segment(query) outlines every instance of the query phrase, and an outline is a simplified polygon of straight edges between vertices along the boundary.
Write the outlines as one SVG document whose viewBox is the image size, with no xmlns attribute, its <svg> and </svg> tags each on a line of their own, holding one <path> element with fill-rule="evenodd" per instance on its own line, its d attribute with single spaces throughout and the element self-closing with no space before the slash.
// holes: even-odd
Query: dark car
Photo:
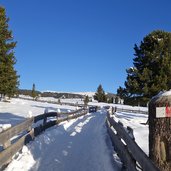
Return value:
<svg viewBox="0 0 171 171">
<path fill-rule="evenodd" d="M 90 106 L 89 109 L 89 113 L 92 113 L 97 112 L 97 106 Z"/>
</svg>

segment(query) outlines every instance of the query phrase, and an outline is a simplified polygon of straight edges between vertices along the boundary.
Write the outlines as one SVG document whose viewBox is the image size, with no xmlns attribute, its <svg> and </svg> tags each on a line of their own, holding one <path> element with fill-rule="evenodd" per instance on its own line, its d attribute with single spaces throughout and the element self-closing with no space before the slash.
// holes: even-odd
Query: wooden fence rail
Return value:
<svg viewBox="0 0 171 171">
<path fill-rule="evenodd" d="M 84 107 L 85 106 L 84 103 L 80 104 L 76 102 L 74 103 L 69 102 L 71 103 L 68 102 L 60 102 L 60 103 L 57 101 L 53 101 L 49 100 L 51 101 L 37 99 L 36 101 L 38 102 L 42 102 L 54 104 L 64 105 L 75 106 Z M 24 100 L 26 100 L 33 101 L 35 99 L 24 97 L 17 97 Z"/>
<path fill-rule="evenodd" d="M 127 131 L 126 131 L 124 127 L 120 124 L 115 121 L 111 114 L 108 113 L 107 116 L 107 125 L 108 131 L 115 149 L 115 150 L 118 154 L 118 155 L 121 159 L 126 167 L 128 171 L 136 171 L 138 166 L 144 171 L 160 171 L 142 150 L 136 143 L 134 140 L 134 138 L 129 135 L 128 132 L 130 129 L 129 127 Z M 123 142 L 124 140 L 124 144 Z"/>
<path fill-rule="evenodd" d="M 61 113 L 60 114 L 56 112 L 45 113 L 31 118 L 27 119 L 23 122 L 4 131 L 0 133 L 0 143 L 2 147 L 3 145 L 3 149 L 0 153 L 0 170 L 4 170 L 3 169 L 11 160 L 14 155 L 21 150 L 23 146 L 32 140 L 38 135 L 47 129 L 64 121 L 66 121 L 72 119 L 77 118 L 86 114 L 88 110 L 83 108 L 73 112 L 66 113 L 62 113 L 62 115 L 66 114 L 66 117 L 60 117 Z M 41 120 L 42 120 L 43 120 L 42 124 L 37 125 L 39 126 L 33 127 L 33 124 Z M 48 117 L 56 117 L 51 120 L 47 120 Z M 17 137 L 15 141 L 13 141 L 11 140 L 15 137 Z"/>
<path fill-rule="evenodd" d="M 10 146 L 10 139 L 16 135 L 17 135 L 22 132 L 27 130 L 31 130 L 31 127 L 33 123 L 34 118 L 30 118 L 21 123 L 2 132 L 0 134 L 0 144 L 3 145 L 4 150 L 5 149 L 9 146 Z"/>
<path fill-rule="evenodd" d="M 144 114 L 148 114 L 148 111 L 139 110 L 131 109 L 121 108 L 115 107 L 115 111 L 118 112 L 122 112 L 135 113 Z"/>
</svg>

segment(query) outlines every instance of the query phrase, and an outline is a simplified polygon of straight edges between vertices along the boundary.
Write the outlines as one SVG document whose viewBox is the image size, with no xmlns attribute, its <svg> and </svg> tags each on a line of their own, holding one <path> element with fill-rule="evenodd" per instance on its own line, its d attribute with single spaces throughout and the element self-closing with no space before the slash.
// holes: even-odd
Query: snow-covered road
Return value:
<svg viewBox="0 0 171 171">
<path fill-rule="evenodd" d="M 6 170 L 11 171 L 17 171 L 21 170 L 26 171 L 26 170 L 37 171 L 54 171 L 58 170 L 63 171 L 108 171 L 120 170 L 120 164 L 118 160 L 113 155 L 113 148 L 111 144 L 109 136 L 108 136 L 105 124 L 105 120 L 106 116 L 105 111 L 87 115 L 71 121 L 62 123 L 62 124 L 49 129 L 43 134 L 39 136 L 32 142 L 23 148 L 23 153 L 19 154 L 17 158 L 13 160 Z"/>
</svg>

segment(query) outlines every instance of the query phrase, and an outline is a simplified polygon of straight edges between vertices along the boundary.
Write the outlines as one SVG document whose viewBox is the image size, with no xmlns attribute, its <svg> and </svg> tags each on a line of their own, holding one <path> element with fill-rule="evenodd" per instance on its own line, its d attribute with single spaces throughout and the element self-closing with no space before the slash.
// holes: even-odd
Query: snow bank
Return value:
<svg viewBox="0 0 171 171">
<path fill-rule="evenodd" d="M 24 146 L 22 149 L 22 153 L 18 153 L 14 156 L 13 160 L 4 171 L 27 171 L 31 169 L 31 168 L 36 162 L 33 157 L 33 156 L 27 146 Z"/>
<path fill-rule="evenodd" d="M 152 99 L 166 96 L 171 96 L 171 90 L 167 91 L 161 91 L 156 95 L 152 97 Z"/>
<path fill-rule="evenodd" d="M 10 128 L 11 126 L 11 124 L 0 124 L 0 132 L 4 131 Z"/>
<path fill-rule="evenodd" d="M 0 102 L 0 124 L 11 124 L 12 126 L 18 124 L 22 122 L 27 118 L 38 115 L 43 114 L 45 110 L 49 111 L 55 111 L 55 112 L 59 110 L 62 112 L 67 112 L 67 110 L 72 110 L 70 111 L 76 110 L 76 107 L 72 106 L 64 105 L 63 106 L 55 104 L 46 103 L 20 99 L 14 99 L 16 98 L 12 99 L 11 98 L 11 103 Z"/>
<path fill-rule="evenodd" d="M 167 96 L 171 96 L 171 90 L 167 91 L 161 92 L 158 92 L 160 93 L 156 96 L 155 97 Z"/>
<path fill-rule="evenodd" d="M 119 121 L 122 122 L 125 127 L 129 126 L 130 127 L 133 129 L 133 135 L 134 133 L 136 143 L 137 143 L 144 152 L 148 155 L 149 151 L 148 144 L 149 141 L 148 140 L 149 130 L 148 125 L 144 124 L 147 122 L 148 116 L 149 115 L 143 114 L 132 113 L 120 112 L 116 112 L 116 115 L 114 117 L 117 122 Z"/>
</svg>

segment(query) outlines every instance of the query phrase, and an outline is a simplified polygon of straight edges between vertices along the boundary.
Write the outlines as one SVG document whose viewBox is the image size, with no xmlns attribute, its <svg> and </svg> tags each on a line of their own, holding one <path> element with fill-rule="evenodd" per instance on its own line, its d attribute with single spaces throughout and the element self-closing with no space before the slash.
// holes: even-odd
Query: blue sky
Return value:
<svg viewBox="0 0 171 171">
<path fill-rule="evenodd" d="M 6 7 L 7 15 L 10 19 L 9 26 L 13 32 L 14 38 L 18 43 L 15 49 L 15 55 L 17 59 L 16 69 L 20 77 L 20 88 L 31 89 L 34 82 L 38 90 L 71 91 L 77 92 L 84 91 L 96 91 L 98 85 L 102 84 L 105 91 L 116 93 L 117 88 L 124 85 L 126 78 L 126 69 L 132 66 L 134 54 L 133 48 L 135 43 L 139 44 L 143 37 L 152 31 L 160 29 L 167 31 L 171 31 L 171 15 L 170 10 L 171 4 L 171 0 L 145 0 L 141 1 L 137 0 L 52 0 L 33 0 L 25 1 L 17 0 L 13 1 L 9 0 L 1 0 L 0 4 Z"/>
</svg>

